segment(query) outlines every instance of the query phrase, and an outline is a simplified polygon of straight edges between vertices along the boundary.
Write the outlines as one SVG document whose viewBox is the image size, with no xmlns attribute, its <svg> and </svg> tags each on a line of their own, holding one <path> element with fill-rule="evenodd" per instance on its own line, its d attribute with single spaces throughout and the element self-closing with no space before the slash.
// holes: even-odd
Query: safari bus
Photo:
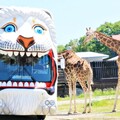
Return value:
<svg viewBox="0 0 120 120">
<path fill-rule="evenodd" d="M 57 53 L 56 46 L 55 29 L 53 19 L 53 17 L 49 11 L 42 9 L 33 8 L 13 7 L 1 7 L 0 10 L 0 117 L 5 115 L 9 116 L 16 115 L 22 115 L 26 116 L 33 115 L 37 116 L 39 120 L 44 120 L 46 115 L 52 115 L 56 113 L 57 107 L 57 78 L 58 74 L 57 69 Z"/>
</svg>

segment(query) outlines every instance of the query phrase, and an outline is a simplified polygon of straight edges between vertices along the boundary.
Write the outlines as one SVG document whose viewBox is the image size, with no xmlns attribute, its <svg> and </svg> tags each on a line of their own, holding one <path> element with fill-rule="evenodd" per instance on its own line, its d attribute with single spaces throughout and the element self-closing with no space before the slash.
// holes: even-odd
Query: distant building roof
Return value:
<svg viewBox="0 0 120 120">
<path fill-rule="evenodd" d="M 108 55 L 94 52 L 76 52 L 77 55 L 82 58 L 85 59 L 90 62 L 97 61 L 103 61 L 103 59 L 106 59 L 110 56 Z"/>
<path fill-rule="evenodd" d="M 116 56 L 114 57 L 107 60 L 109 61 L 116 61 L 118 58 L 118 56 Z"/>
</svg>

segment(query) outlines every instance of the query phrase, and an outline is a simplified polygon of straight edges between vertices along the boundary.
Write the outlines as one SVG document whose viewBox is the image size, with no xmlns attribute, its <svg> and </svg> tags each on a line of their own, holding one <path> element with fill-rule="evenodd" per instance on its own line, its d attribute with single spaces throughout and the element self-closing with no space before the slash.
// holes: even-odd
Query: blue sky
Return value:
<svg viewBox="0 0 120 120">
<path fill-rule="evenodd" d="M 120 20 L 120 0 L 0 0 L 0 5 L 3 6 L 24 6 L 38 8 L 42 8 L 47 9 L 52 12 L 53 15 L 56 28 L 56 34 L 57 32 L 56 38 L 58 45 L 64 45 L 68 43 L 69 43 L 69 41 L 74 39 L 78 39 L 83 36 L 84 36 L 86 31 L 86 27 L 90 27 L 94 29 L 95 29 L 106 22 L 110 22 L 113 23 Z"/>
</svg>

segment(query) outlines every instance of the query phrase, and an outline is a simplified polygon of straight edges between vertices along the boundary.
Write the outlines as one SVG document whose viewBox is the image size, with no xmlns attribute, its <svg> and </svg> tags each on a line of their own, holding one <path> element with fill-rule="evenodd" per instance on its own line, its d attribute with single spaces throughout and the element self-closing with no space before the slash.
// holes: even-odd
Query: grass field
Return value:
<svg viewBox="0 0 120 120">
<path fill-rule="evenodd" d="M 107 89 L 103 91 L 99 90 L 95 90 L 93 93 L 93 97 L 94 99 L 98 97 L 102 98 L 103 97 L 107 99 L 99 100 L 94 100 L 92 103 L 92 113 L 99 114 L 99 113 L 104 115 L 104 116 L 113 118 L 116 117 L 120 117 L 120 99 L 118 99 L 117 106 L 117 112 L 113 112 L 113 113 L 111 112 L 113 108 L 115 94 L 115 90 L 113 89 Z M 58 97 L 58 102 L 66 101 L 65 105 L 64 103 L 59 105 L 58 106 L 58 110 L 62 112 L 62 111 L 66 111 L 67 112 L 69 108 L 69 97 L 67 96 L 64 98 L 62 98 Z M 83 103 L 79 103 L 78 101 L 77 106 L 77 111 L 80 113 L 82 113 L 84 106 L 84 104 Z M 84 95 L 82 94 L 78 96 L 77 97 L 77 101 L 82 100 L 84 100 Z M 120 93 L 119 94 L 120 96 Z M 105 114 L 106 113 L 108 114 Z"/>
</svg>

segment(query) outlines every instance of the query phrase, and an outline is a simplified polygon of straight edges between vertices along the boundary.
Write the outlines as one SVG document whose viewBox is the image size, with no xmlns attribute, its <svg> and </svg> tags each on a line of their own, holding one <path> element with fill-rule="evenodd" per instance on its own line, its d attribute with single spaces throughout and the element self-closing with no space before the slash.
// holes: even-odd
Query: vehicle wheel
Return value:
<svg viewBox="0 0 120 120">
<path fill-rule="evenodd" d="M 37 119 L 40 120 L 44 120 L 46 116 L 44 115 L 37 115 Z"/>
</svg>

